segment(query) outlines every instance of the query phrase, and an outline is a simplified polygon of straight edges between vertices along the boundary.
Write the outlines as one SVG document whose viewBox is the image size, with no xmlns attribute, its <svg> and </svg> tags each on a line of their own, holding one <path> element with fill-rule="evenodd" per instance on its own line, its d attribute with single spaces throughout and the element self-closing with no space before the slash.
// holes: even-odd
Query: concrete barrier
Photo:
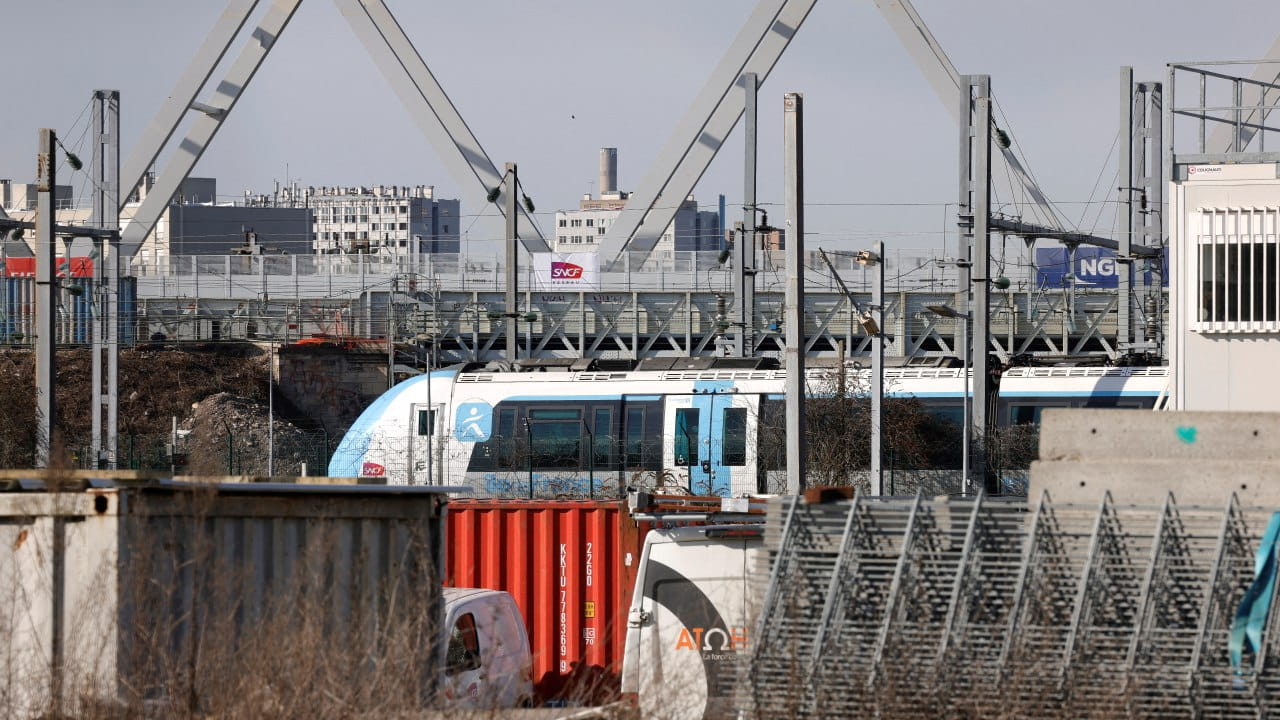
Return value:
<svg viewBox="0 0 1280 720">
<path fill-rule="evenodd" d="M 1242 505 L 1280 508 L 1280 413 L 1174 412 L 1139 412 L 1128 410 L 1055 409 L 1044 412 L 1040 435 L 1040 459 L 1032 464 L 1029 497 L 1034 501 L 1046 489 L 1055 503 L 1097 504 L 1108 490 L 1117 504 L 1160 505 L 1171 491 L 1180 505 L 1222 506 L 1234 491 Z"/>
</svg>

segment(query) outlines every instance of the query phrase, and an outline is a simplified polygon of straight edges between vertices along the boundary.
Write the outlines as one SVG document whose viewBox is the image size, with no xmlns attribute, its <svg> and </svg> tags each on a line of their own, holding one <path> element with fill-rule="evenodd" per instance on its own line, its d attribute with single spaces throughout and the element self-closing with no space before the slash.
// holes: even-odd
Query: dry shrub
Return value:
<svg viewBox="0 0 1280 720">
<path fill-rule="evenodd" d="M 89 523 L 66 522 L 64 567 L 70 574 L 59 594 L 66 602 L 63 649 L 50 657 L 45 644 L 24 642 L 47 626 L 48 594 L 60 580 L 35 563 L 0 562 L 0 634 L 8 638 L 0 658 L 0 714 L 12 717 L 132 718 L 137 717 L 301 718 L 390 717 L 416 713 L 439 703 L 439 555 L 425 518 L 356 497 L 305 499 L 220 494 L 204 489 L 188 492 L 129 491 L 127 515 L 119 527 L 119 551 L 92 534 L 110 527 L 93 525 L 93 493 L 40 494 L 45 507 L 32 507 L 31 533 L 42 533 L 41 518 L 88 516 Z"/>
</svg>

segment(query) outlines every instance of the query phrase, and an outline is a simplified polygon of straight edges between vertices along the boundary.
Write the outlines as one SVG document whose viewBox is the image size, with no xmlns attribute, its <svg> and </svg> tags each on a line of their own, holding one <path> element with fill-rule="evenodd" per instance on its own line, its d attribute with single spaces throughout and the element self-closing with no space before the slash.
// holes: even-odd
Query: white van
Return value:
<svg viewBox="0 0 1280 720">
<path fill-rule="evenodd" d="M 510 594 L 496 590 L 465 588 L 443 588 L 445 641 L 442 648 L 441 666 L 443 670 L 441 692 L 445 708 L 492 709 L 531 706 L 533 697 L 532 659 L 528 638 L 519 608 Z"/>
<path fill-rule="evenodd" d="M 623 693 L 634 694 L 643 717 L 678 720 L 725 715 L 730 708 L 740 660 L 748 661 L 756 606 L 751 589 L 762 547 L 762 525 L 726 525 L 654 530 L 647 534 L 629 614 L 621 683 Z"/>
</svg>

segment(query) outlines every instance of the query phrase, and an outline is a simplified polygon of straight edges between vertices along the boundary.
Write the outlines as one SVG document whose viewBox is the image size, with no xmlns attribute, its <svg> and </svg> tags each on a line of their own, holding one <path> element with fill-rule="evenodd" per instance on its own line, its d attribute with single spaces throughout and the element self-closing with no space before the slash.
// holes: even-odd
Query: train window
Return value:
<svg viewBox="0 0 1280 720">
<path fill-rule="evenodd" d="M 626 465 L 630 470 L 643 467 L 645 458 L 644 445 L 646 435 L 645 430 L 645 407 L 628 407 L 626 421 Z"/>
<path fill-rule="evenodd" d="M 529 414 L 529 426 L 528 431 L 533 457 L 533 466 L 541 468 L 579 468 L 582 461 L 580 448 L 582 435 L 581 414 L 580 410 L 540 409 L 530 409 Z"/>
<path fill-rule="evenodd" d="M 568 420 L 577 421 L 581 415 L 579 410 L 573 409 L 531 409 L 529 412 L 529 417 L 531 421 L 555 420 L 564 421 Z"/>
<path fill-rule="evenodd" d="M 722 424 L 723 430 L 722 444 L 723 464 L 727 466 L 742 466 L 746 464 L 746 408 L 725 408 Z"/>
<path fill-rule="evenodd" d="M 644 445 L 643 456 L 643 469 L 657 471 L 663 469 L 665 444 L 664 439 L 663 413 L 660 407 L 650 405 L 651 409 L 646 418 L 646 435 L 648 439 Z"/>
<path fill-rule="evenodd" d="M 700 462 L 698 451 L 699 445 L 698 431 L 700 410 L 696 408 L 677 408 L 675 419 L 675 441 L 674 445 L 675 465 L 680 466 L 693 466 Z"/>
<path fill-rule="evenodd" d="M 759 469 L 764 471 L 785 469 L 785 437 L 784 404 L 781 400 L 761 399 L 756 432 Z"/>
<path fill-rule="evenodd" d="M 498 468 L 510 468 L 514 466 L 517 453 L 515 430 L 516 410 L 512 408 L 504 408 L 499 410 L 498 417 L 497 431 L 490 440 L 498 442 Z"/>
<path fill-rule="evenodd" d="M 1105 395 L 1095 395 L 1087 398 L 1082 404 L 1083 407 L 1094 408 L 1128 408 L 1133 409 L 1142 408 L 1143 404 L 1141 399 L 1129 399 Z"/>
<path fill-rule="evenodd" d="M 955 405 L 933 405 L 927 406 L 927 412 L 935 418 L 940 421 L 952 424 L 958 427 L 962 427 L 964 420 L 964 408 L 962 403 Z"/>
<path fill-rule="evenodd" d="M 1040 410 L 1039 406 L 1025 405 L 1015 405 L 1010 407 L 1010 416 L 1009 421 L 1011 425 L 1038 424 L 1039 420 Z"/>
<path fill-rule="evenodd" d="M 482 443 L 472 443 L 472 448 L 467 467 L 467 472 L 474 472 L 488 470 L 492 469 L 495 450 L 496 440 L 492 439 L 490 441 Z"/>
<path fill-rule="evenodd" d="M 1044 410 L 1048 409 L 1070 407 L 1067 403 L 1045 403 L 1033 405 L 1011 405 L 1009 411 L 1010 425 L 1040 424 Z"/>
<path fill-rule="evenodd" d="M 433 409 L 429 410 L 418 410 L 417 425 L 418 425 L 417 434 L 420 436 L 433 435 L 436 424 L 436 410 Z"/>
<path fill-rule="evenodd" d="M 614 447 L 612 440 L 612 411 L 608 408 L 595 408 L 592 431 L 593 435 L 593 455 L 591 459 L 594 467 L 613 467 L 612 451 Z"/>
</svg>

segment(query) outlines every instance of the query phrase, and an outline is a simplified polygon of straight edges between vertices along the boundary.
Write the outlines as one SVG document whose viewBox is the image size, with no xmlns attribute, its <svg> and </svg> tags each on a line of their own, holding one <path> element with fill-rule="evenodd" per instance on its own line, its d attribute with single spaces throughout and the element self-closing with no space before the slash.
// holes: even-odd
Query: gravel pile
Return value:
<svg viewBox="0 0 1280 720">
<path fill-rule="evenodd" d="M 268 409 L 267 404 L 222 391 L 194 404 L 191 416 L 179 426 L 181 430 L 190 432 L 180 444 L 188 456 L 188 473 L 202 475 L 255 475 L 264 476 L 268 474 Z M 274 423 L 274 474 L 278 476 L 300 475 L 303 462 L 307 467 L 307 474 L 324 474 L 323 435 L 301 429 L 277 416 Z"/>
</svg>

